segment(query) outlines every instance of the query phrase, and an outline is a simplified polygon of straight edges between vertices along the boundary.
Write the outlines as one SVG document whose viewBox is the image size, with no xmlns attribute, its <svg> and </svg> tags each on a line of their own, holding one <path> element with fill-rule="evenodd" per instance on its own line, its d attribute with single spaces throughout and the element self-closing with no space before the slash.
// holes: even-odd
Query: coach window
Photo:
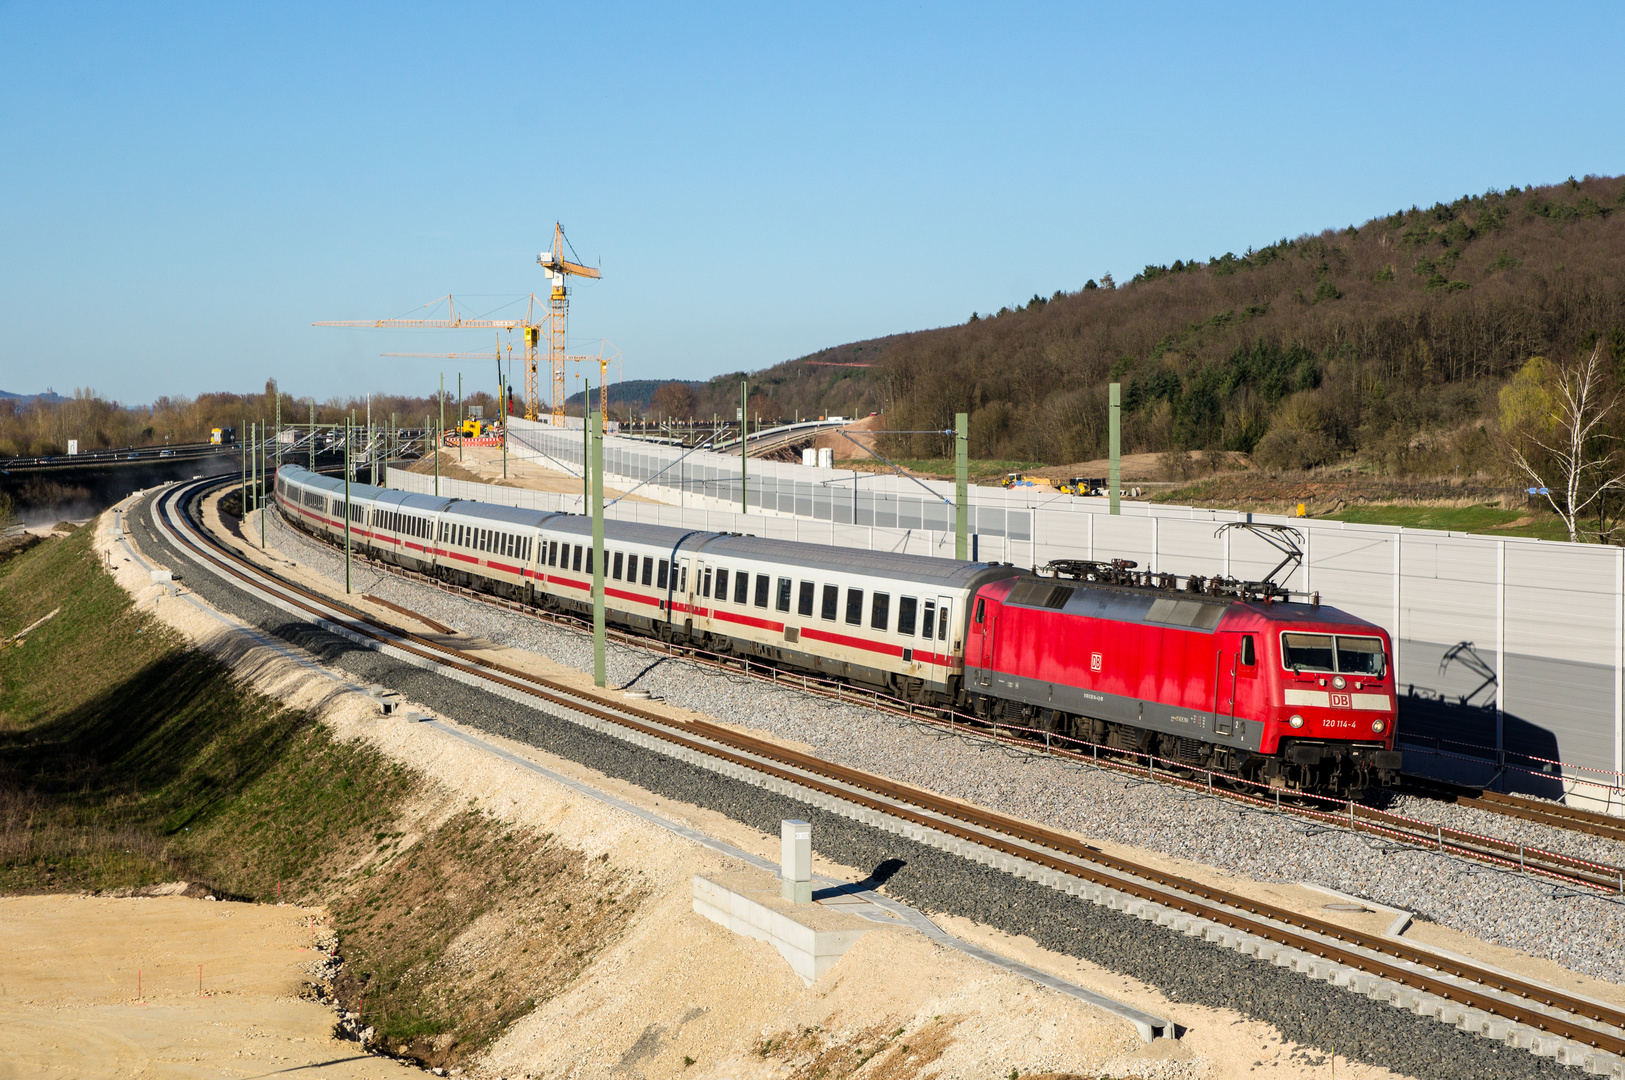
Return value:
<svg viewBox="0 0 1625 1080">
<path fill-rule="evenodd" d="M 862 610 L 864 594 L 863 589 L 847 589 L 845 623 L 852 625 L 862 625 Z"/>
<path fill-rule="evenodd" d="M 583 545 L 574 545 L 572 557 L 572 571 L 577 572 L 582 570 L 583 550 Z"/>
<path fill-rule="evenodd" d="M 791 609 L 792 579 L 781 577 L 777 581 L 776 610 L 783 612 L 787 612 Z"/>
<path fill-rule="evenodd" d="M 871 613 L 871 628 L 885 632 L 889 622 L 889 594 L 877 592 L 873 594 Z"/>
<path fill-rule="evenodd" d="M 583 572 L 589 575 L 593 573 L 594 565 L 594 548 L 589 545 L 585 547 L 585 556 Z"/>
<path fill-rule="evenodd" d="M 821 616 L 825 620 L 834 621 L 838 616 L 839 587 L 832 585 L 823 586 Z"/>
<path fill-rule="evenodd" d="M 757 574 L 755 579 L 754 607 L 765 608 L 769 606 L 769 594 L 771 586 L 771 579 L 766 575 Z"/>
<path fill-rule="evenodd" d="M 734 575 L 734 591 L 733 602 L 740 605 L 747 604 L 750 579 L 750 573 L 743 571 L 737 571 Z"/>
<path fill-rule="evenodd" d="M 950 608 L 945 604 L 939 608 L 938 641 L 946 641 L 948 637 L 950 614 Z M 928 623 L 924 631 L 929 635 L 930 628 Z"/>
<path fill-rule="evenodd" d="M 688 589 L 688 576 L 689 564 L 685 562 L 681 564 L 679 583 L 676 591 L 687 594 Z"/>
<path fill-rule="evenodd" d="M 813 613 L 815 594 L 815 586 L 813 582 L 802 581 L 799 588 L 798 614 L 804 617 L 811 617 Z"/>
<path fill-rule="evenodd" d="M 712 576 L 712 567 L 703 567 L 703 573 L 697 572 L 697 584 L 699 585 L 701 596 L 705 598 L 709 598 L 711 594 Z"/>
<path fill-rule="evenodd" d="M 669 566 L 668 560 L 661 559 L 658 564 L 657 587 L 663 589 L 667 587 L 668 580 Z"/>
<path fill-rule="evenodd" d="M 637 584 L 638 564 L 638 557 L 636 553 L 627 553 L 627 563 L 625 580 L 631 584 Z"/>
<path fill-rule="evenodd" d="M 725 568 L 718 567 L 715 573 L 715 598 L 720 601 L 726 601 L 728 597 L 729 571 Z"/>
<path fill-rule="evenodd" d="M 647 587 L 651 585 L 651 578 L 654 562 L 653 558 L 645 555 L 642 560 L 642 569 L 641 584 Z"/>
<path fill-rule="evenodd" d="M 548 546 L 547 566 L 553 567 L 557 567 L 559 545 L 557 541 L 549 541 Z"/>
<path fill-rule="evenodd" d="M 902 635 L 909 636 L 914 636 L 916 627 L 917 607 L 917 598 L 904 596 L 899 599 L 897 632 Z"/>
<path fill-rule="evenodd" d="M 615 552 L 613 556 L 612 567 L 612 577 L 616 580 L 622 580 L 623 562 L 623 553 L 619 552 Z"/>
</svg>

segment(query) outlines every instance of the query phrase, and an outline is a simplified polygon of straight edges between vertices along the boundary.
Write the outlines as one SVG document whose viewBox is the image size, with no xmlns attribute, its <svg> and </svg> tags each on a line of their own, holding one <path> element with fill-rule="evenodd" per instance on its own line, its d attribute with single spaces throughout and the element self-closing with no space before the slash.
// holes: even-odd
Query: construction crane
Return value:
<svg viewBox="0 0 1625 1080">
<path fill-rule="evenodd" d="M 589 359 L 565 357 L 568 304 L 567 276 L 573 275 L 593 279 L 601 278 L 601 271 L 564 258 L 564 248 L 567 243 L 560 223 L 556 222 L 552 249 L 537 256 L 537 261 L 552 283 L 548 324 L 549 350 L 553 381 L 553 424 L 563 427 L 564 417 L 565 385 L 564 365 L 567 359 Z M 527 361 L 526 384 L 527 403 L 537 397 L 535 354 L 541 327 L 527 327 L 525 332 Z M 607 393 L 601 396 L 601 409 L 607 407 Z M 601 372 L 607 368 L 607 360 L 600 359 Z"/>
</svg>

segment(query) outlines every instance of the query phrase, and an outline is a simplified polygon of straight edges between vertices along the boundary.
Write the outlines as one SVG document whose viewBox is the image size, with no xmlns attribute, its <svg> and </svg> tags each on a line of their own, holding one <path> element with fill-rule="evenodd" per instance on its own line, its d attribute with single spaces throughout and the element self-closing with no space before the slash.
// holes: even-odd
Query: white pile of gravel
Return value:
<svg viewBox="0 0 1625 1080">
<path fill-rule="evenodd" d="M 1027 819 L 1209 865 L 1261 881 L 1314 883 L 1415 912 L 1418 916 L 1611 982 L 1625 982 L 1616 960 L 1625 950 L 1625 902 L 1362 835 L 1320 826 L 1092 768 L 937 731 L 899 718 L 611 643 L 606 656 L 610 685 L 634 685 L 674 704 L 811 745 L 820 756 Z M 585 672 L 593 663 L 590 637 L 357 564 L 352 586 L 469 633 L 542 655 Z M 1479 811 L 1407 796 L 1394 809 L 1419 818 L 1616 865 L 1625 864 L 1625 845 Z M 343 555 L 273 519 L 273 544 L 323 577 L 343 582 Z"/>
</svg>

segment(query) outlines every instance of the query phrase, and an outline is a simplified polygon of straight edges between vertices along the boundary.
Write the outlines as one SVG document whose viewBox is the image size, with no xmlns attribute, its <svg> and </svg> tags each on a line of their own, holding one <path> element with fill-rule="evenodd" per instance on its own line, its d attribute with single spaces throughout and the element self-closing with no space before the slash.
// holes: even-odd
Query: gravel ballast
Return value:
<svg viewBox="0 0 1625 1080">
<path fill-rule="evenodd" d="M 146 552 L 182 572 L 188 585 L 203 599 L 316 655 L 362 681 L 383 683 L 461 723 L 525 742 L 673 799 L 700 805 L 771 835 L 785 816 L 814 821 L 822 855 L 870 874 L 894 897 L 924 909 L 966 917 L 1134 977 L 1179 1001 L 1233 1009 L 1276 1025 L 1289 1040 L 1427 1078 L 1573 1076 L 1565 1067 L 1190 938 L 683 762 L 679 762 L 366 649 L 313 627 L 246 595 L 178 555 L 153 531 L 144 511 L 131 521 Z M 667 662 L 640 683 L 682 705 L 676 686 L 684 686 L 698 709 L 763 727 L 836 719 L 842 726 L 867 728 L 869 752 L 886 739 L 897 747 L 883 763 L 855 760 L 802 731 L 784 733 L 811 742 L 827 755 L 920 784 L 921 762 L 901 759 L 905 742 L 937 755 L 943 775 L 958 764 L 968 780 L 956 790 L 940 781 L 929 786 L 1053 824 L 1069 808 L 1089 800 L 1079 781 L 1100 777 L 1089 770 L 1062 769 L 1054 778 L 1039 774 L 1056 764 L 985 752 L 961 740 L 940 740 L 891 723 L 866 710 L 828 708 L 819 700 L 753 683 L 694 675 L 692 666 Z M 386 576 L 362 588 L 452 625 L 571 662 L 567 646 L 589 649 L 579 636 Z M 1104 790 L 1122 821 L 1135 812 L 1124 801 L 1159 794 L 1159 789 L 1111 784 Z M 635 650 L 613 648 L 610 655 L 622 679 L 629 679 L 652 658 Z M 1175 802 L 1188 816 L 1217 808 L 1202 798 Z M 1255 814 L 1242 823 L 1249 831 L 1282 823 Z M 284 532 L 277 543 L 291 555 L 302 539 Z M 1058 790 L 1045 801 L 1032 802 L 1046 782 Z M 810 710 L 813 716 L 792 723 L 780 715 Z M 533 635 L 547 638 L 548 647 L 524 642 Z M 1179 835 L 1179 830 L 1166 825 L 1157 835 Z M 301 560 L 327 552 L 298 550 Z M 1130 841 L 1157 848 L 1138 833 Z"/>
</svg>

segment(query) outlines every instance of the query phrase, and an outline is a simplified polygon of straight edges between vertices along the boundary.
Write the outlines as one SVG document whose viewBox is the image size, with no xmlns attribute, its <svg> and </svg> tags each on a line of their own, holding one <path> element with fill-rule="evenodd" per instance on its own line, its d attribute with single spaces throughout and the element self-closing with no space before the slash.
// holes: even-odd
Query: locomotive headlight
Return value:
<svg viewBox="0 0 1625 1080">
<path fill-rule="evenodd" d="M 1379 718 L 1372 721 L 1372 731 L 1378 734 L 1382 733 L 1386 727 L 1386 723 L 1383 719 Z"/>
<path fill-rule="evenodd" d="M 1303 727 L 1304 721 L 1302 716 L 1294 714 L 1288 719 L 1289 726 L 1295 729 L 1299 729 Z"/>
<path fill-rule="evenodd" d="M 1335 689 L 1341 690 L 1345 688 L 1346 682 L 1344 678 L 1340 676 L 1335 676 L 1332 680 L 1332 684 Z"/>
</svg>

